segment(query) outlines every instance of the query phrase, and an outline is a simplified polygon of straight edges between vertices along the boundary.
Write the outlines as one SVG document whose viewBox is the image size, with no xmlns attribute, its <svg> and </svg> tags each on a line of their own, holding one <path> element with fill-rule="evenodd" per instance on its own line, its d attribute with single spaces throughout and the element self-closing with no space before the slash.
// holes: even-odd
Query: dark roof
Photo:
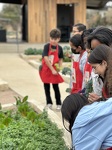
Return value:
<svg viewBox="0 0 112 150">
<path fill-rule="evenodd" d="M 87 0 L 87 8 L 94 9 L 99 9 L 103 8 L 108 1 L 111 1 L 109 0 Z M 22 4 L 27 2 L 27 0 L 0 0 L 0 3 L 8 3 L 11 4 L 9 3 L 16 4 Z"/>
<path fill-rule="evenodd" d="M 106 3 L 110 1 L 111 0 L 87 0 L 87 8 L 94 9 L 100 9 L 104 7 L 105 7 Z"/>
<path fill-rule="evenodd" d="M 0 0 L 0 3 L 4 3 L 13 4 L 22 4 L 27 0 Z"/>
</svg>

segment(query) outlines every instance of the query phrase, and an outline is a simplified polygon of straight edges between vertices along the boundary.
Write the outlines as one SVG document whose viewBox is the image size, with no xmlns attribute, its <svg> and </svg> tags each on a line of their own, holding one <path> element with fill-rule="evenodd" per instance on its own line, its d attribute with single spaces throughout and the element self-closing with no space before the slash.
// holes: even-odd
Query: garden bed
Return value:
<svg viewBox="0 0 112 150">
<path fill-rule="evenodd" d="M 7 150 L 16 150 L 14 149 L 22 150 L 26 150 L 24 149 L 31 150 L 68 150 L 68 149 L 63 139 L 63 133 L 61 129 L 58 129 L 57 125 L 50 120 L 46 111 L 44 111 L 41 113 L 36 113 L 31 107 L 27 101 L 27 98 L 29 97 L 25 97 L 22 101 L 19 97 L 17 98 L 16 99 L 16 109 L 8 111 L 0 111 L 0 149 Z"/>
</svg>

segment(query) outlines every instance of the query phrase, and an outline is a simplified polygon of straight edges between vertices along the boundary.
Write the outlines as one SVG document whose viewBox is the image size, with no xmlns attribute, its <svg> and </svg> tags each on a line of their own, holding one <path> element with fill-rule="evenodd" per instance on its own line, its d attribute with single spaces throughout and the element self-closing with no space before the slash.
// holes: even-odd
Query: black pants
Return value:
<svg viewBox="0 0 112 150">
<path fill-rule="evenodd" d="M 52 84 L 55 96 L 56 102 L 57 105 L 61 105 L 61 97 L 58 84 Z M 50 84 L 44 83 L 44 87 L 46 99 L 46 103 L 49 104 L 53 104 L 50 93 Z"/>
</svg>

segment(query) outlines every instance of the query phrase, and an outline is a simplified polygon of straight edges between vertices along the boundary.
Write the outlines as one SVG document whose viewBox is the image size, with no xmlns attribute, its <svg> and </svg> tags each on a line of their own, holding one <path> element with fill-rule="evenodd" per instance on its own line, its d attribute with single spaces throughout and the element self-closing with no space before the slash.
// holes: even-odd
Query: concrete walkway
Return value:
<svg viewBox="0 0 112 150">
<path fill-rule="evenodd" d="M 28 96 L 30 100 L 34 100 L 38 102 L 38 105 L 43 106 L 43 109 L 46 104 L 45 97 L 44 93 L 43 84 L 40 79 L 39 75 L 38 70 L 34 68 L 24 60 L 21 58 L 20 57 L 18 53 L 16 53 L 12 52 L 9 48 L 9 51 L 4 53 L 2 51 L 0 54 L 0 78 L 7 82 L 8 82 L 10 88 L 12 89 L 19 94 L 24 97 L 24 96 L 28 95 Z M 51 92 L 53 103 L 54 104 L 53 107 L 54 107 L 53 110 L 54 112 L 57 116 L 57 120 L 58 120 L 60 124 L 62 124 L 61 113 L 56 111 L 55 109 L 56 107 L 55 103 L 54 94 L 52 87 L 51 88 Z M 65 92 L 66 88 L 68 88 L 69 85 L 66 83 L 61 83 L 60 85 L 59 83 L 62 99 L 63 100 L 69 94 Z M 68 141 L 70 141 L 70 135 L 69 137 L 67 132 Z M 1 48 L 3 48 L 2 46 L 0 45 Z"/>
<path fill-rule="evenodd" d="M 29 99 L 34 99 L 38 101 L 40 103 L 44 105 L 46 104 L 45 101 L 45 97 L 44 93 L 43 84 L 40 79 L 39 75 L 38 70 L 37 70 L 27 63 L 27 62 L 20 58 L 18 54 L 12 53 L 13 54 L 7 53 L 1 53 L 0 56 L 0 78 L 7 82 L 8 82 L 9 86 L 10 87 L 15 91 L 22 96 L 26 96 L 27 94 L 29 97 Z M 65 92 L 65 91 L 68 86 L 68 84 L 66 83 L 61 83 L 60 85 L 60 89 L 62 97 L 62 100 L 69 94 Z M 51 86 L 51 91 L 54 104 L 55 104 L 54 93 Z"/>
</svg>

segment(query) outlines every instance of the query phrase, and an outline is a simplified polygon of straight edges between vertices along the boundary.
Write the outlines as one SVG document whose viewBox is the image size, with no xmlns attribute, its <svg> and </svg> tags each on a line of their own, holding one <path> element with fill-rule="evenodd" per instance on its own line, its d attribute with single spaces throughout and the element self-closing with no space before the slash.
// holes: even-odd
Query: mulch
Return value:
<svg viewBox="0 0 112 150">
<path fill-rule="evenodd" d="M 23 97 L 10 88 L 9 89 L 4 91 L 0 91 L 0 103 L 3 104 L 7 104 L 16 102 L 16 101 L 15 97 L 19 97 L 21 98 Z"/>
</svg>

